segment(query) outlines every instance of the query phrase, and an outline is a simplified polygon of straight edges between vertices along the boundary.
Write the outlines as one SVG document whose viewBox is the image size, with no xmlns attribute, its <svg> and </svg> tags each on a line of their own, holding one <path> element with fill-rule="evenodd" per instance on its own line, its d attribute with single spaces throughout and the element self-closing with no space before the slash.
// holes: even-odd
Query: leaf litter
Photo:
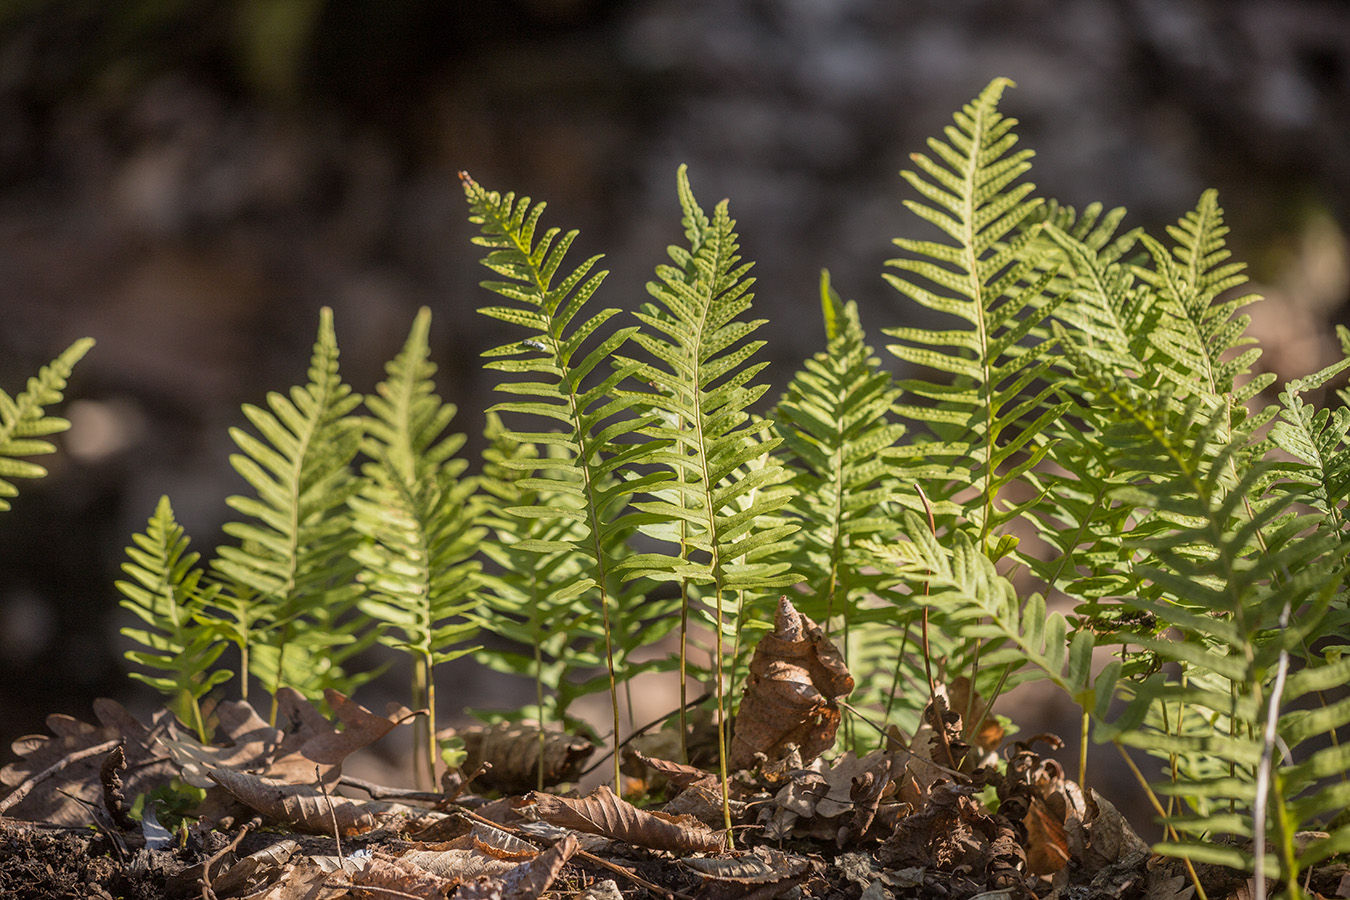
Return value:
<svg viewBox="0 0 1350 900">
<path fill-rule="evenodd" d="M 1060 764 L 1036 748 L 1062 746 L 1051 734 L 1011 743 L 965 679 L 938 686 L 910 740 L 892 728 L 881 750 L 831 755 L 852 678 L 832 642 L 784 597 L 772 631 L 759 641 L 732 734 L 734 851 L 724 830 L 717 778 L 706 770 L 628 749 L 625 768 L 644 772 L 666 795 L 661 808 L 643 808 L 602 786 L 584 797 L 535 790 L 542 767 L 545 784 L 573 781 L 595 748 L 585 739 L 520 724 L 470 729 L 464 742 L 474 749 L 452 792 L 432 794 L 372 786 L 341 775 L 344 761 L 417 715 L 399 706 L 381 716 L 332 691 L 326 697 L 331 719 L 293 690 L 279 692 L 275 728 L 246 702 L 222 702 L 213 711 L 219 741 L 206 746 L 181 730 L 165 709 L 143 724 L 113 700 L 96 701 L 94 725 L 61 715 L 48 718 L 51 735 L 23 737 L 12 745 L 18 759 L 1 769 L 0 895 L 318 900 L 401 897 L 470 900 L 535 900 L 547 893 L 597 900 L 804 900 L 963 900 L 1100 899 L 1190 900 L 1196 889 L 1179 861 L 1155 856 L 1108 800 L 1068 778 Z M 137 796 L 194 786 L 206 793 L 175 832 L 158 826 L 153 802 L 142 805 L 139 822 L 128 813 Z M 1213 865 L 1198 869 L 1208 897 L 1247 897 L 1251 878 Z M 1315 870 L 1311 887 L 1327 897 L 1350 897 L 1350 876 L 1343 865 Z M 966 743 L 963 716 L 983 719 Z M 497 801 L 473 792 L 500 790 Z"/>
</svg>

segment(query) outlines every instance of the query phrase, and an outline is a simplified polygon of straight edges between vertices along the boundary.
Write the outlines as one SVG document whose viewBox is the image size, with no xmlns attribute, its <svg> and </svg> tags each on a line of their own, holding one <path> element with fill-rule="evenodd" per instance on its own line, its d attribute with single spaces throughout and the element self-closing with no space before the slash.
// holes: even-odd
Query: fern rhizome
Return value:
<svg viewBox="0 0 1350 900">
<path fill-rule="evenodd" d="M 130 549 L 121 589 L 142 626 L 128 629 L 138 676 L 168 694 L 177 715 L 206 737 L 199 701 L 215 686 L 351 690 L 370 674 L 348 671 L 354 653 L 379 640 L 413 659 L 412 702 L 434 710 L 437 665 L 464 654 L 534 681 L 536 704 L 513 714 L 551 727 L 580 728 L 571 703 L 589 692 L 609 695 L 611 741 L 621 737 L 635 677 L 654 668 L 678 672 L 680 741 L 691 733 L 689 684 L 706 688 L 728 824 L 726 747 L 750 652 L 785 592 L 839 647 L 858 684 L 841 736 L 860 753 L 883 741 L 868 719 L 913 734 L 933 696 L 965 677 L 963 721 L 977 724 L 1005 691 L 1034 679 L 1052 682 L 1080 709 L 1084 735 L 1156 758 L 1156 773 L 1139 777 L 1165 826 L 1164 854 L 1278 874 L 1293 895 L 1302 869 L 1350 847 L 1350 763 L 1346 591 L 1350 412 L 1306 400 L 1350 365 L 1350 335 L 1346 360 L 1286 386 L 1270 404 L 1244 312 L 1242 266 L 1229 260 L 1223 214 L 1212 191 L 1160 237 L 1122 228 L 1123 210 L 1061 208 L 1037 198 L 1012 121 L 997 110 L 1008 81 L 996 80 L 903 173 L 917 196 L 905 204 L 937 237 L 901 241 L 884 277 L 918 313 L 881 332 L 907 377 L 894 379 L 870 348 L 856 309 L 821 278 L 825 348 L 805 362 L 771 410 L 750 278 L 727 203 L 700 207 L 682 167 L 676 183 L 684 233 L 648 285 L 652 300 L 633 312 L 603 305 L 600 260 L 569 257 L 576 233 L 542 226 L 544 205 L 462 179 L 495 301 L 480 311 L 516 330 L 508 342 L 484 352 L 504 399 L 487 413 L 487 452 L 475 475 L 449 426 L 457 411 L 435 394 L 425 310 L 375 393 L 363 398 L 341 381 L 332 315 L 323 313 L 306 384 L 246 408 L 233 462 L 253 492 L 228 501 L 240 516 L 210 560 L 200 563 L 164 499 Z M 0 394 L 0 477 L 38 475 L 22 457 L 62 423 L 41 414 L 84 345 L 76 345 L 15 400 Z M 433 723 L 419 743 L 420 769 L 433 777 L 438 757 Z M 1077 773 L 1085 788 L 1094 778 L 1085 749 Z M 480 630 L 496 635 L 485 650 L 469 645 Z M 215 667 L 227 645 L 238 672 Z"/>
</svg>

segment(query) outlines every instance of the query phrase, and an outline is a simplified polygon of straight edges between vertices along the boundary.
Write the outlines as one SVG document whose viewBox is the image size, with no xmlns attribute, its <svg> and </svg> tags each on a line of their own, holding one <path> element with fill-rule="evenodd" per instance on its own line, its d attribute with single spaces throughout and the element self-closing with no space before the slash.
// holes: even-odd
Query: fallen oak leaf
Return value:
<svg viewBox="0 0 1350 900">
<path fill-rule="evenodd" d="M 325 783 L 330 785 L 340 777 L 342 764 L 349 755 L 375 742 L 400 725 L 423 713 L 392 703 L 386 716 L 377 715 L 334 689 L 326 689 L 323 696 L 343 727 L 340 731 L 297 691 L 287 687 L 278 691 L 278 722 L 293 721 L 297 726 L 283 737 L 277 758 L 267 769 L 265 774 L 293 782 L 306 778 L 318 763 Z"/>
<path fill-rule="evenodd" d="M 540 818 L 551 824 L 655 849 L 681 853 L 694 852 L 718 852 L 724 845 L 724 836 L 691 816 L 672 816 L 663 813 L 640 810 L 613 794 L 606 785 L 602 785 L 585 798 L 571 799 L 538 792 L 529 794 Z"/>
<path fill-rule="evenodd" d="M 64 825 L 84 826 L 90 822 L 89 808 L 101 803 L 102 786 L 100 780 L 101 756 L 121 742 L 128 768 L 123 780 L 124 793 L 134 796 L 171 782 L 176 768 L 157 746 L 157 739 L 169 729 L 173 714 L 162 708 L 152 716 L 148 729 L 116 701 L 101 697 L 92 703 L 97 726 L 63 715 L 48 716 L 46 723 L 53 736 L 31 735 L 17 739 L 11 747 L 20 760 L 0 768 L 0 783 L 12 789 L 0 802 L 0 812 L 14 818 Z"/>
<path fill-rule="evenodd" d="M 761 638 L 751 659 L 746 687 L 734 725 L 729 764 L 733 769 L 754 766 L 757 753 L 772 761 L 784 752 L 789 743 L 798 745 L 804 763 L 816 758 L 833 746 L 841 715 L 837 699 L 848 696 L 855 684 L 838 650 L 815 623 L 798 612 L 786 596 L 782 596 L 776 609 L 774 630 Z"/>
</svg>

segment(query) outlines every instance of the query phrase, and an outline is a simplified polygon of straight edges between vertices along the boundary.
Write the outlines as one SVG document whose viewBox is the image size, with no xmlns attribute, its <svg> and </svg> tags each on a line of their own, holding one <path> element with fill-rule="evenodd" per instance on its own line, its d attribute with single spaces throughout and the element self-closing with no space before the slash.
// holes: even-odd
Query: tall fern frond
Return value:
<svg viewBox="0 0 1350 900">
<path fill-rule="evenodd" d="M 789 455 L 788 464 L 796 473 L 792 482 L 795 497 L 787 509 L 799 525 L 792 559 L 794 572 L 804 577 L 811 590 L 798 607 L 805 614 L 822 622 L 829 635 L 838 617 L 844 660 L 860 683 L 871 676 L 856 667 L 852 652 L 852 626 L 864 598 L 876 589 L 876 578 L 856 547 L 857 541 L 893 528 L 889 453 L 906 431 L 904 426 L 889 419 L 900 393 L 866 344 L 855 303 L 844 303 L 830 285 L 828 272 L 822 272 L 820 287 L 828 340 L 827 350 L 806 361 L 776 408 L 776 417 Z M 846 735 L 851 734 L 852 716 L 845 720 Z"/>
<path fill-rule="evenodd" d="M 1304 392 L 1320 388 L 1350 365 L 1350 355 L 1318 372 L 1288 384 L 1279 397 L 1281 403 L 1280 418 L 1270 429 L 1271 442 L 1291 456 L 1290 460 L 1277 464 L 1280 474 L 1307 487 L 1306 502 L 1323 515 L 1322 528 L 1338 536 L 1342 542 L 1350 540 L 1346 533 L 1346 504 L 1350 499 L 1350 409 L 1343 407 L 1318 409 L 1301 398 Z"/>
<path fill-rule="evenodd" d="M 617 474 L 651 461 L 657 445 L 648 441 L 624 445 L 620 439 L 637 432 L 649 420 L 631 413 L 639 397 L 616 390 L 638 367 L 632 363 L 605 374 L 602 368 L 637 330 L 636 326 L 618 329 L 601 338 L 601 330 L 620 310 L 609 307 L 587 317 L 581 311 L 603 281 L 604 271 L 592 273 L 598 256 L 559 277 L 565 256 L 578 232 L 561 233 L 556 227 L 536 233 L 544 204 L 487 191 L 466 175 L 461 176 L 474 221 L 482 231 L 473 241 L 489 251 L 482 264 L 507 280 L 482 283 L 513 305 L 481 308 L 482 314 L 525 328 L 530 336 L 487 351 L 487 367 L 523 378 L 498 384 L 498 390 L 528 399 L 498 403 L 494 411 L 545 418 L 561 425 L 558 432 L 511 432 L 515 441 L 556 445 L 566 454 L 546 461 L 519 459 L 503 462 L 536 473 L 526 486 L 575 495 L 581 502 L 579 507 L 520 507 L 509 510 L 515 516 L 576 519 L 584 526 L 585 536 L 574 540 L 531 540 L 519 548 L 545 553 L 575 548 L 585 554 L 588 567 L 559 592 L 560 600 L 584 595 L 598 597 L 606 640 L 606 661 L 616 742 L 619 730 L 619 705 L 614 641 L 616 604 L 609 589 L 616 562 L 608 548 L 615 546 L 614 536 L 634 527 L 628 507 L 631 496 L 667 478 L 663 472 L 624 478 Z M 618 753 L 614 754 L 615 793 L 621 791 Z"/>
<path fill-rule="evenodd" d="M 208 736 L 199 703 L 201 697 L 234 674 L 227 669 L 212 667 L 226 647 L 209 624 L 199 621 L 219 587 L 201 584 L 203 572 L 197 565 L 199 554 L 188 551 L 189 540 L 177 522 L 168 497 L 161 497 L 144 533 L 133 534 L 133 545 L 126 549 L 128 560 L 120 567 L 129 578 L 115 583 L 124 598 L 120 605 L 137 616 L 147 627 L 121 629 L 121 633 L 141 647 L 126 651 L 127 660 L 163 675 L 134 671 L 130 675 L 169 696 L 169 708 L 205 742 Z"/>
<path fill-rule="evenodd" d="M 485 603 L 492 613 L 484 625 L 495 634 L 519 645 L 519 650 L 508 649 L 484 656 L 484 661 L 497 671 L 528 676 L 533 681 L 536 697 L 535 708 L 519 710 L 521 717 L 534 717 L 543 727 L 557 723 L 568 729 L 579 726 L 567 710 L 576 696 L 577 671 L 589 665 L 603 666 L 604 635 L 598 611 L 581 596 L 559 596 L 588 568 L 587 557 L 572 544 L 585 538 L 584 523 L 567 515 L 550 518 L 513 516 L 508 510 L 525 507 L 578 509 L 580 501 L 574 494 L 529 487 L 530 471 L 510 462 L 540 457 L 536 446 L 514 441 L 495 413 L 488 413 L 482 485 L 486 508 L 482 520 L 492 537 L 481 545 L 488 564 L 483 576 Z M 544 553 L 530 548 L 540 543 L 561 547 Z M 542 755 L 538 780 L 544 780 Z"/>
<path fill-rule="evenodd" d="M 696 202 L 683 165 L 676 178 L 688 245 L 668 248 L 672 265 L 659 265 L 648 289 L 655 301 L 636 314 L 645 327 L 634 338 L 652 361 L 622 365 L 654 388 L 641 399 L 661 417 L 644 432 L 669 447 L 652 456 L 675 474 L 652 499 L 637 505 L 656 524 L 678 523 L 677 535 L 666 529 L 649 533 L 674 541 L 673 552 L 640 554 L 627 563 L 629 575 L 678 582 L 687 587 L 700 584 L 712 598 L 719 758 L 725 795 L 726 775 L 723 639 L 727 608 L 732 599 L 776 589 L 800 580 L 783 563 L 766 559 L 797 526 L 765 519 L 789 500 L 785 492 L 766 489 L 787 479 L 782 466 L 764 462 L 782 439 L 771 436 L 770 422 L 752 417 L 748 409 L 768 388 L 752 381 L 767 363 L 749 361 L 765 342 L 749 339 L 765 320 L 743 320 L 752 303 L 750 264 L 741 262 L 735 224 L 726 201 L 717 204 L 710 219 Z"/>
<path fill-rule="evenodd" d="M 338 351 L 331 310 L 323 309 L 306 385 L 292 388 L 289 394 L 270 393 L 265 408 L 245 404 L 244 413 L 259 434 L 233 427 L 230 434 L 242 452 L 231 456 L 231 464 L 256 492 L 254 496 L 233 496 L 226 502 L 248 519 L 225 525 L 226 533 L 239 541 L 238 546 L 222 546 L 212 564 L 224 583 L 214 603 L 234 620 L 228 633 L 241 650 L 241 692 L 247 695 L 249 651 L 275 631 L 276 656 L 264 678 L 273 696 L 301 661 L 287 658 L 287 645 L 299 635 L 333 644 L 352 640 L 338 617 L 353 605 L 361 589 L 352 581 L 356 567 L 349 555 L 359 535 L 351 529 L 348 502 L 361 485 L 349 468 L 361 444 L 362 422 L 351 414 L 361 400 L 338 376 Z M 299 619 L 313 617 L 322 628 L 300 628 Z"/>
<path fill-rule="evenodd" d="M 43 409 L 61 402 L 65 386 L 74 366 L 94 344 L 93 339 L 86 338 L 75 342 L 35 376 L 28 380 L 25 390 L 12 397 L 0 388 L 0 512 L 12 508 L 9 499 L 17 495 L 18 489 L 11 479 L 22 478 L 31 479 L 45 477 L 47 469 L 25 458 L 54 452 L 54 446 L 43 438 L 69 429 L 69 421 L 47 414 Z"/>
<path fill-rule="evenodd" d="M 479 627 L 474 613 L 480 564 L 475 558 L 486 530 L 477 523 L 476 479 L 460 478 L 468 462 L 455 455 L 465 442 L 464 434 L 445 434 L 457 408 L 440 400 L 431 381 L 436 368 L 429 360 L 430 310 L 422 308 L 401 351 L 387 367 L 387 377 L 365 401 L 371 415 L 366 421 L 363 449 L 371 461 L 362 466 L 364 481 L 360 494 L 351 499 L 355 528 L 368 539 L 352 550 L 362 569 L 357 577 L 367 591 L 358 604 L 364 613 L 388 626 L 380 640 L 414 656 L 413 708 L 427 707 L 429 716 L 418 724 L 428 784 L 435 785 L 436 698 L 434 668 L 479 648 L 466 646 Z"/>
<path fill-rule="evenodd" d="M 1041 432 L 1064 411 L 1064 405 L 1048 401 L 1054 386 L 1046 381 L 1052 343 L 1042 325 L 1060 299 L 1046 293 L 1055 275 L 1031 249 L 1040 226 L 1022 228 L 1041 202 L 1028 198 L 1034 186 L 1018 180 L 1030 167 L 1031 150 L 1016 151 L 1015 120 L 1001 116 L 996 107 L 1009 81 L 997 78 L 945 129 L 946 140 L 929 139 L 932 155 L 912 154 L 916 169 L 902 174 L 924 199 L 905 203 L 912 212 L 939 228 L 947 241 L 895 240 L 907 256 L 887 262 L 895 271 L 884 276 L 898 291 L 925 308 L 956 320 L 957 328 L 942 330 L 916 326 L 884 330 L 898 341 L 887 348 L 903 361 L 941 374 L 943 380 L 907 380 L 899 385 L 912 397 L 929 401 L 904 404 L 900 411 L 927 426 L 929 432 L 900 460 L 908 470 L 903 479 L 919 481 L 940 516 L 949 517 L 963 511 L 955 496 L 973 488 L 978 502 L 964 504 L 964 514 L 984 544 L 996 527 L 1023 512 L 1020 507 L 1000 508 L 997 502 L 1001 490 L 1039 462 L 1050 447 Z"/>
</svg>

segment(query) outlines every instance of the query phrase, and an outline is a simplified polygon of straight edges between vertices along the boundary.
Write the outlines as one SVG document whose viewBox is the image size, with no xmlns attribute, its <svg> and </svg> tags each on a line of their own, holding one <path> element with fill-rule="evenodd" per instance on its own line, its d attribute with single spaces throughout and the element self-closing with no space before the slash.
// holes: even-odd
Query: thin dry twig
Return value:
<svg viewBox="0 0 1350 900">
<path fill-rule="evenodd" d="M 226 845 L 205 861 L 202 872 L 201 880 L 203 900 L 218 900 L 211 885 L 210 868 L 226 854 L 236 849 L 244 837 L 254 828 L 259 827 L 262 823 L 261 817 L 255 816 L 243 825 L 235 837 Z"/>
</svg>

